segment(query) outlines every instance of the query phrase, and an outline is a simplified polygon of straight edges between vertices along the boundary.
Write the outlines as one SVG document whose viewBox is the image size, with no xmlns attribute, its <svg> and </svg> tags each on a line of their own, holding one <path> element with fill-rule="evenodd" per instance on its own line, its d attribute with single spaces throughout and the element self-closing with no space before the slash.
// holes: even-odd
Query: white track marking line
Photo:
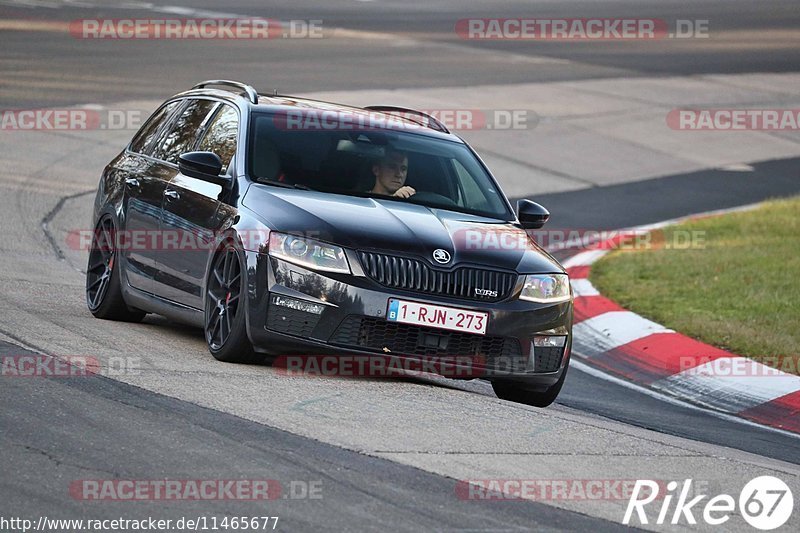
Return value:
<svg viewBox="0 0 800 533">
<path fill-rule="evenodd" d="M 594 345 L 596 345 L 599 351 L 607 351 L 656 333 L 672 333 L 675 332 L 629 311 L 610 311 L 585 320 L 573 326 L 573 334 L 576 338 L 579 334 L 586 339 L 592 339 Z"/>
<path fill-rule="evenodd" d="M 571 283 L 575 297 L 597 296 L 600 295 L 599 291 L 595 288 L 589 280 L 584 278 L 577 279 L 571 279 Z"/>
<path fill-rule="evenodd" d="M 800 390 L 800 377 L 785 373 L 744 357 L 734 357 L 717 359 L 681 372 L 654 382 L 652 387 L 666 392 L 688 398 L 695 402 L 728 412 L 735 413 L 769 402 Z"/>
<path fill-rule="evenodd" d="M 597 378 L 634 391 L 672 405 L 701 412 L 706 414 L 729 422 L 733 422 L 795 438 L 800 439 L 800 434 L 795 433 L 754 422 L 737 416 L 693 404 L 688 402 L 616 377 L 599 370 L 592 366 L 576 359 L 570 360 L 570 366 L 581 372 Z M 662 433 L 664 431 L 652 430 Z"/>
<path fill-rule="evenodd" d="M 577 254 L 564 261 L 562 265 L 565 269 L 580 266 L 587 266 L 592 264 L 608 253 L 608 250 L 589 250 Z"/>
</svg>

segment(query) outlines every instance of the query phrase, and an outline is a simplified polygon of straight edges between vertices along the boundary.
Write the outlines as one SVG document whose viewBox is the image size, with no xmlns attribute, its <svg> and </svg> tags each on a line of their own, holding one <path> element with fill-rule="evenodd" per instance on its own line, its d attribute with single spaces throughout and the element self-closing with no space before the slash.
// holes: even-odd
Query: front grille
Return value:
<svg viewBox="0 0 800 533">
<path fill-rule="evenodd" d="M 345 318 L 329 341 L 330 344 L 340 345 L 385 353 L 384 347 L 394 354 L 422 356 L 450 355 L 455 356 L 482 356 L 488 360 L 502 358 L 518 361 L 522 358 L 520 342 L 516 338 L 493 336 L 482 336 L 458 332 L 446 331 L 420 326 L 392 322 L 372 317 L 350 315 Z"/>
<path fill-rule="evenodd" d="M 513 289 L 517 279 L 517 274 L 467 267 L 458 268 L 451 271 L 437 270 L 420 260 L 383 254 L 359 251 L 359 258 L 367 276 L 385 287 L 474 300 L 494 302 L 507 298 Z M 496 296 L 475 294 L 476 289 L 487 291 L 496 292 Z"/>
</svg>

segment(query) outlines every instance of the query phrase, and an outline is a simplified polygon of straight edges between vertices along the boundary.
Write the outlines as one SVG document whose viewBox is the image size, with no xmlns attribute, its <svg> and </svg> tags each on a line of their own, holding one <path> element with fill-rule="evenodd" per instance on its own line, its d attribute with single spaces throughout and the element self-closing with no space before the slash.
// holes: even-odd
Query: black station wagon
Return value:
<svg viewBox="0 0 800 533">
<path fill-rule="evenodd" d="M 415 110 L 383 106 L 359 108 L 282 95 L 262 95 L 243 83 L 214 79 L 170 98 L 153 113 L 127 147 L 105 167 L 94 204 L 95 228 L 87 272 L 86 294 L 89 310 L 98 318 L 139 321 L 149 312 L 203 328 L 210 351 L 220 361 L 245 363 L 290 356 L 354 357 L 450 363 L 448 376 L 489 379 L 498 397 L 537 406 L 547 406 L 558 396 L 567 372 L 571 347 L 573 300 L 568 277 L 559 263 L 530 239 L 525 230 L 542 227 L 550 213 L 530 200 L 518 201 L 516 213 L 489 171 L 469 145 L 435 118 Z"/>
</svg>

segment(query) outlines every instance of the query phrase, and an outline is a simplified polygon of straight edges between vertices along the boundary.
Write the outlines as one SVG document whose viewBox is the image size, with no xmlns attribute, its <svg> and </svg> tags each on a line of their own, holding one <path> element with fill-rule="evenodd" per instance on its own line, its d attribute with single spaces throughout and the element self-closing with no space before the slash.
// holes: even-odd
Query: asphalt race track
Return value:
<svg viewBox="0 0 800 533">
<path fill-rule="evenodd" d="M 286 377 L 265 365 L 226 365 L 212 359 L 201 333 L 150 314 L 141 325 L 94 320 L 84 304 L 85 252 L 68 244 L 70 231 L 90 229 L 90 207 L 100 170 L 131 138 L 135 127 L 113 131 L 0 131 L 0 355 L 87 356 L 126 369 L 92 377 L 0 379 L 0 517 L 98 518 L 280 516 L 278 527 L 287 531 L 340 530 L 601 531 L 620 529 L 627 498 L 552 498 L 545 501 L 473 501 L 462 497 L 458 480 L 696 480 L 711 494 L 737 494 L 748 480 L 765 474 L 782 478 L 800 499 L 800 438 L 646 393 L 575 365 L 555 406 L 542 410 L 498 400 L 486 381 L 460 382 L 434 377 L 387 380 Z M 206 78 L 240 79 L 260 88 L 368 102 L 389 98 L 412 105 L 462 105 L 508 109 L 553 90 L 586 112 L 541 107 L 528 154 L 516 150 L 507 132 L 466 132 L 465 136 L 487 159 L 511 198 L 532 197 L 552 210 L 551 228 L 616 229 L 800 193 L 800 138 L 797 133 L 730 133 L 723 137 L 672 141 L 671 132 L 648 131 L 651 141 L 626 141 L 622 124 L 663 124 L 666 111 L 690 103 L 685 95 L 702 85 L 704 105 L 725 104 L 800 108 L 800 11 L 793 1 L 461 1 L 350 0 L 277 2 L 250 0 L 145 2 L 0 0 L 0 106 L 3 110 L 93 105 L 96 109 L 151 111 L 160 101 Z M 468 42 L 453 34 L 455 20 L 471 17 L 647 17 L 710 20 L 711 39 L 589 43 Z M 323 21 L 327 38 L 260 41 L 126 41 L 74 39 L 63 31 L 63 23 L 82 18 L 203 17 L 235 15 Z M 275 479 L 284 490 L 275 501 L 85 501 L 69 493 L 76 480 Z M 710 525 L 643 526 L 651 530 L 717 530 Z M 733 515 L 725 530 L 753 531 L 741 517 Z M 559 145 L 558 128 L 571 132 L 575 145 Z M 625 157 L 596 161 L 624 143 Z M 783 529 L 798 530 L 800 522 L 796 512 Z M 685 155 L 692 143 L 704 154 Z M 318 486 L 318 498 L 302 490 Z"/>
</svg>

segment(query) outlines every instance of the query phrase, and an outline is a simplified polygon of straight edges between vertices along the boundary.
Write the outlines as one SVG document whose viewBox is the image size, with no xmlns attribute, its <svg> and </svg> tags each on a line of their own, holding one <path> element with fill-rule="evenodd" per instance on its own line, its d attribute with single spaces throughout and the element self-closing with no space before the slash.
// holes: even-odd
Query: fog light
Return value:
<svg viewBox="0 0 800 533">
<path fill-rule="evenodd" d="M 326 309 L 324 305 L 312 303 L 297 299 L 280 296 L 274 296 L 272 301 L 275 305 L 301 311 L 319 315 Z"/>
<path fill-rule="evenodd" d="M 546 347 L 565 347 L 567 336 L 546 336 L 538 335 L 533 337 L 533 346 L 545 348 Z"/>
<path fill-rule="evenodd" d="M 540 373 L 545 372 L 556 372 L 560 367 L 567 339 L 567 335 L 563 334 L 560 335 L 552 333 L 566 333 L 566 330 L 562 328 L 540 332 L 534 335 L 531 341 L 530 355 L 527 367 L 527 371 Z"/>
</svg>

